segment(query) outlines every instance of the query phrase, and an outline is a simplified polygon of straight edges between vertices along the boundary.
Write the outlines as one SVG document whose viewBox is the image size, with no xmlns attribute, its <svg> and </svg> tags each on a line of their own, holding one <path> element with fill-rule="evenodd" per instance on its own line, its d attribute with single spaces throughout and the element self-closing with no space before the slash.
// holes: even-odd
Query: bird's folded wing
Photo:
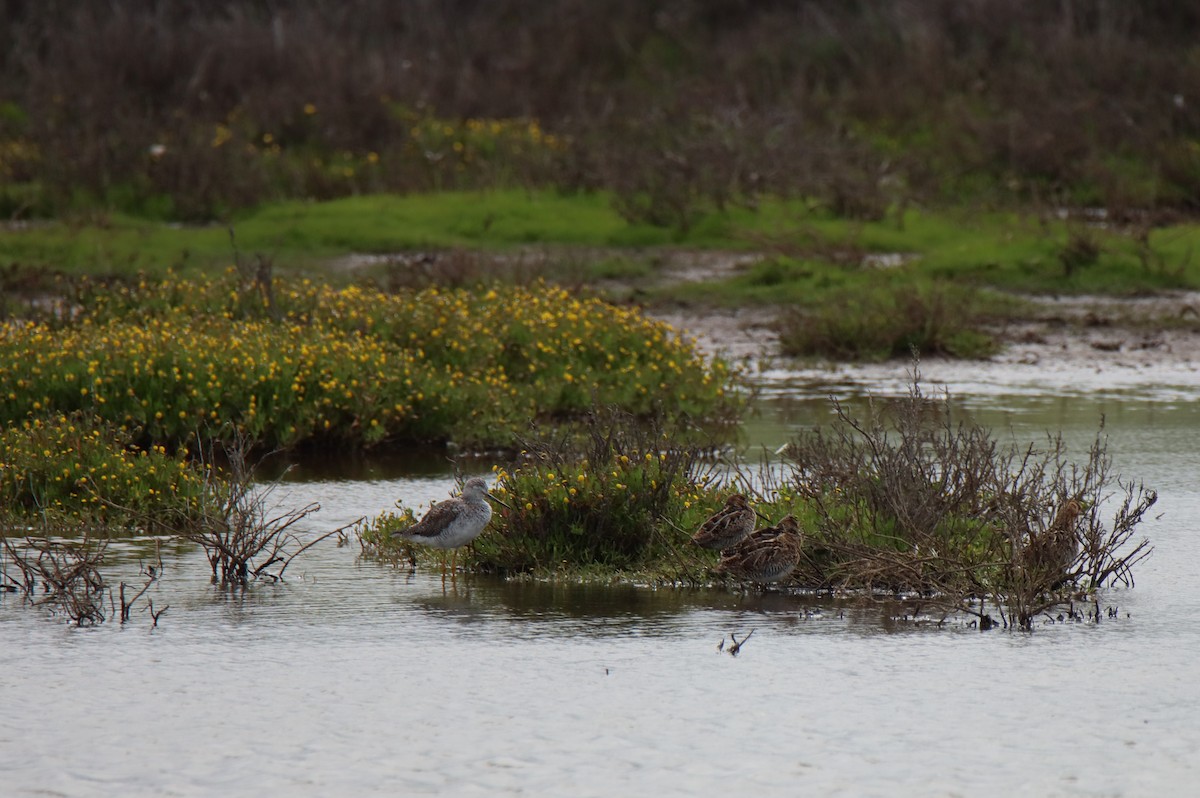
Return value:
<svg viewBox="0 0 1200 798">
<path fill-rule="evenodd" d="M 438 535 L 455 520 L 458 514 L 458 509 L 454 501 L 445 501 L 433 505 L 423 518 L 415 525 L 405 530 L 401 534 L 407 537 L 433 537 Z"/>
</svg>

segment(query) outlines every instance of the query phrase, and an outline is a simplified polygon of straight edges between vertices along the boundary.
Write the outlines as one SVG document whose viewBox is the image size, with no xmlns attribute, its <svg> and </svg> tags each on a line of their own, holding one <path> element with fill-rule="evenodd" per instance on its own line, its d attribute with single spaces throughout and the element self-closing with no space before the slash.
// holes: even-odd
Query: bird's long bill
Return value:
<svg viewBox="0 0 1200 798">
<path fill-rule="evenodd" d="M 488 498 L 496 502 L 501 505 L 510 510 L 513 508 L 504 501 L 490 492 L 485 492 L 484 495 Z"/>
</svg>

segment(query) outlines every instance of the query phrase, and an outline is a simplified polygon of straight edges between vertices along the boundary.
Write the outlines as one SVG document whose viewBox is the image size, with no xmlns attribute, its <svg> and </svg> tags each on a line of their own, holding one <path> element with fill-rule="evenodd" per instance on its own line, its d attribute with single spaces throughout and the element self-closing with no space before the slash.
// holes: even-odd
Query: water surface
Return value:
<svg viewBox="0 0 1200 798">
<path fill-rule="evenodd" d="M 74 629 L 9 597 L 0 598 L 0 780 L 4 795 L 419 794 L 643 795 L 647 794 L 986 795 L 1138 796 L 1187 794 L 1200 773 L 1199 631 L 1192 573 L 1200 552 L 1196 389 L 1185 385 L 1067 390 L 1057 377 L 1038 386 L 975 374 L 960 393 L 964 410 L 1015 440 L 1032 440 L 1060 427 L 1081 458 L 1103 413 L 1118 469 L 1160 490 L 1159 516 L 1144 527 L 1157 548 L 1130 590 L 1107 591 L 1101 601 L 1119 615 L 1097 624 L 1042 624 L 1032 634 L 904 622 L 888 606 L 846 607 L 798 596 L 615 586 L 533 584 L 463 576 L 452 582 L 360 559 L 356 542 L 339 549 L 331 539 L 291 565 L 286 583 L 230 592 L 210 585 L 202 553 L 169 550 L 164 579 L 151 591 L 156 607 L 171 605 L 156 629 L 142 611 L 128 624 Z M 322 502 L 308 528 L 321 532 L 391 507 L 398 498 L 422 507 L 451 488 L 451 475 L 386 464 L 358 467 L 348 479 L 310 468 L 278 494 L 286 503 Z M 903 392 L 902 370 L 837 374 L 793 373 L 767 379 L 761 416 L 747 427 L 750 443 L 774 449 L 792 432 L 827 420 L 826 393 Z M 112 579 L 134 580 L 148 540 L 115 546 Z M 737 658 L 717 648 L 752 631 Z"/>
</svg>

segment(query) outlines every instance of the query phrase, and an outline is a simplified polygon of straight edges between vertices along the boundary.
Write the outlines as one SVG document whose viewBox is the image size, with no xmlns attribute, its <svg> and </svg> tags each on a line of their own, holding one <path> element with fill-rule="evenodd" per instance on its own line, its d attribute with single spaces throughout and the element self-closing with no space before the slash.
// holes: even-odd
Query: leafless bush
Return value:
<svg viewBox="0 0 1200 798">
<path fill-rule="evenodd" d="M 933 401 L 922 394 L 915 364 L 908 396 L 884 404 L 871 399 L 865 421 L 853 416 L 841 402 L 834 402 L 837 421 L 829 431 L 819 430 L 796 440 L 788 450 L 795 490 L 816 508 L 819 530 L 802 573 L 820 585 L 846 589 L 915 593 L 932 602 L 977 614 L 985 624 L 991 618 L 975 599 L 989 600 L 1005 624 L 1028 629 L 1038 614 L 1099 586 L 1132 584 L 1132 568 L 1151 552 L 1149 542 L 1135 537 L 1135 530 L 1156 500 L 1155 492 L 1114 476 L 1102 426 L 1084 464 L 1072 463 L 1060 436 L 1051 437 L 1047 447 L 1000 448 L 986 429 L 965 421 L 956 421 L 949 395 Z M 1115 500 L 1119 504 L 1107 526 L 1099 514 Z"/>
<path fill-rule="evenodd" d="M 0 589 L 21 593 L 32 605 L 47 607 L 51 612 L 63 614 L 73 623 L 80 626 L 98 625 L 111 617 L 118 617 L 121 624 L 127 623 L 136 604 L 157 581 L 164 569 L 160 554 L 155 564 L 143 565 L 140 572 L 144 580 L 140 586 L 120 581 L 115 595 L 100 571 L 108 546 L 107 541 L 97 541 L 85 538 L 78 542 L 53 541 L 46 538 L 28 537 L 19 545 L 5 537 L 0 539 L 2 554 L 0 561 Z M 152 600 L 148 600 L 148 609 L 155 627 L 167 606 L 155 611 Z M 20 578 L 9 575 L 7 566 L 10 562 Z"/>
<path fill-rule="evenodd" d="M 1005 598 L 1010 617 L 1005 620 L 1027 629 L 1038 615 L 1094 588 L 1109 585 L 1133 586 L 1133 567 L 1151 553 L 1149 540 L 1135 537 L 1135 531 L 1157 499 L 1157 494 L 1139 483 L 1124 480 L 1114 474 L 1102 423 L 1084 464 L 1070 462 L 1061 436 L 1050 437 L 1045 449 L 1026 448 L 1007 480 L 1000 479 L 986 512 L 1005 537 L 1012 551 L 1002 581 L 1007 583 Z M 1108 524 L 1100 513 L 1115 506 L 1115 510 Z"/>
<path fill-rule="evenodd" d="M 161 556 L 161 545 L 156 542 L 156 555 L 155 562 L 150 564 L 142 564 L 140 571 L 143 581 L 140 587 L 134 584 L 129 584 L 123 581 L 119 585 L 118 594 L 120 605 L 120 620 L 122 624 L 129 622 L 131 613 L 136 604 L 158 580 L 162 575 L 164 568 Z M 148 599 L 146 608 L 151 618 L 152 628 L 157 627 L 160 617 L 169 609 L 169 605 L 163 605 L 159 610 L 155 610 L 152 598 Z M 110 606 L 115 606 L 110 590 Z"/>
<path fill-rule="evenodd" d="M 106 586 L 99 568 L 104 559 L 107 542 L 84 539 L 77 544 L 30 537 L 20 548 L 6 537 L 1 539 L 5 556 L 20 575 L 16 580 L 4 568 L 3 577 L 33 604 L 64 615 L 72 622 L 80 626 L 98 625 L 106 620 L 105 599 Z"/>
<path fill-rule="evenodd" d="M 1079 271 L 1095 264 L 1102 253 L 1101 247 L 1092 231 L 1086 227 L 1077 223 L 1069 228 L 1069 240 L 1058 253 L 1059 260 L 1063 267 L 1065 276 L 1069 278 Z"/>
<path fill-rule="evenodd" d="M 219 459 L 213 443 L 200 454 L 205 463 L 206 482 L 203 501 L 196 517 L 184 519 L 175 532 L 183 539 L 201 545 L 211 565 L 214 580 L 227 585 L 246 585 L 259 578 L 280 580 L 291 561 L 312 546 L 343 531 L 346 527 L 317 535 L 305 541 L 294 528 L 300 522 L 320 509 L 319 503 L 311 503 L 299 509 L 281 508 L 270 499 L 279 481 L 264 486 L 255 481 L 255 468 L 248 464 L 249 454 L 253 448 L 252 441 L 243 434 L 234 432 L 230 443 L 222 445 Z M 224 460 L 224 467 L 218 466 L 217 459 Z"/>
<path fill-rule="evenodd" d="M 1134 584 L 1132 568 L 1151 553 L 1149 540 L 1135 538 L 1135 530 L 1157 501 L 1157 493 L 1142 484 L 1124 480 L 1115 474 L 1102 429 L 1090 448 L 1088 460 L 1077 479 L 1078 470 L 1072 470 L 1072 485 L 1082 485 L 1082 494 L 1091 499 L 1078 536 L 1079 553 L 1066 577 L 1070 581 L 1093 586 L 1116 584 L 1130 586 Z M 1110 526 L 1105 526 L 1098 513 L 1111 502 L 1117 502 Z"/>
</svg>

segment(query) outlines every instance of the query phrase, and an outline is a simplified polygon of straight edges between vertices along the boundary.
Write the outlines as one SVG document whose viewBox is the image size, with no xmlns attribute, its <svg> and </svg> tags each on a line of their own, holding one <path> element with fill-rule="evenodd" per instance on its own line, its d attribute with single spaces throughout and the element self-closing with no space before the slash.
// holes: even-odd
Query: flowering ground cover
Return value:
<svg viewBox="0 0 1200 798">
<path fill-rule="evenodd" d="M 69 317 L 8 324 L 0 333 L 0 416 L 10 425 L 52 413 L 87 412 L 118 426 L 143 443 L 174 446 L 237 429 L 268 447 L 320 444 L 361 447 L 400 442 L 452 442 L 463 447 L 506 447 L 533 419 L 563 420 L 597 406 L 614 406 L 635 414 L 657 412 L 686 413 L 699 419 L 728 417 L 739 405 L 728 366 L 706 361 L 667 326 L 632 311 L 546 285 L 437 289 L 389 294 L 362 285 L 338 288 L 306 281 L 244 282 L 232 271 L 222 277 L 195 281 L 173 278 L 117 287 L 85 286 L 78 292 L 79 306 Z"/>
</svg>

